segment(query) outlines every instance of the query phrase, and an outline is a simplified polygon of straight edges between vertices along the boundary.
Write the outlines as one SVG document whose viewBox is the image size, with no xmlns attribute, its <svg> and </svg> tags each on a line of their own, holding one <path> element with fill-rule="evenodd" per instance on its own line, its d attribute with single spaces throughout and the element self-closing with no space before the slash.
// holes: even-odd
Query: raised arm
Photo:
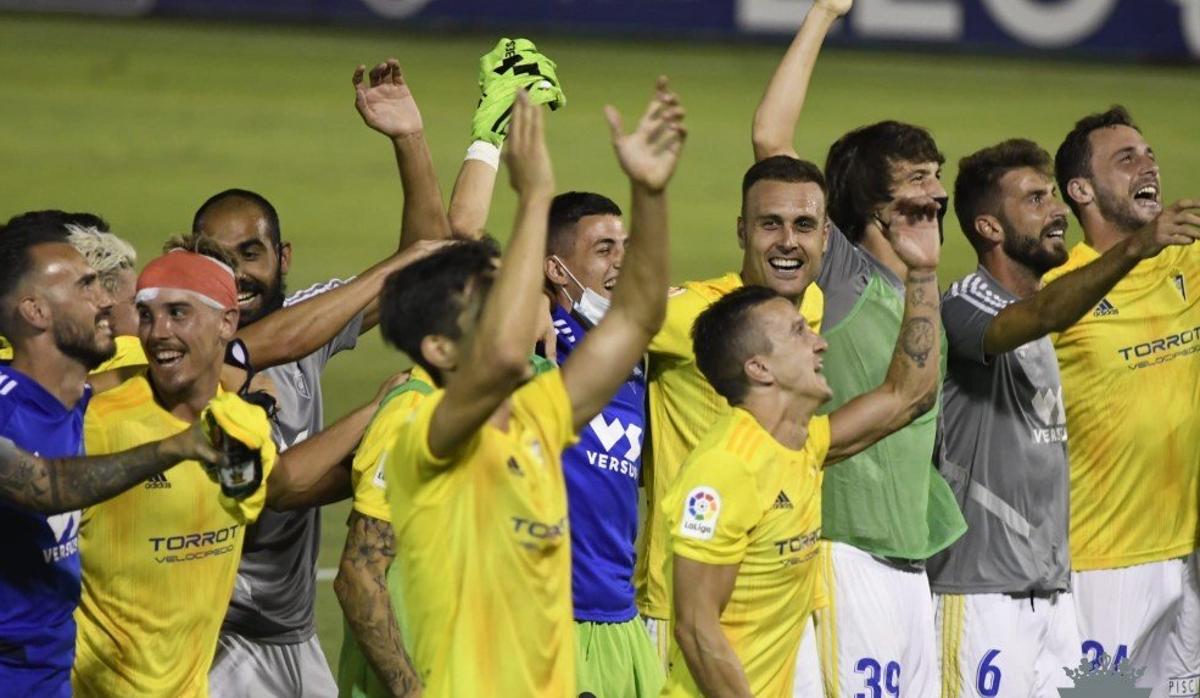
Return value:
<svg viewBox="0 0 1200 698">
<path fill-rule="evenodd" d="M 211 445 L 198 422 L 191 427 L 169 438 L 115 454 L 84 458 L 41 458 L 18 448 L 10 440 L 0 437 L 0 497 L 3 501 L 46 514 L 56 514 L 88 507 L 108 499 L 185 460 L 198 460 L 211 465 L 222 465 L 225 457 Z"/>
<path fill-rule="evenodd" d="M 586 337 L 563 367 L 563 379 L 572 402 L 574 425 L 578 430 L 600 411 L 633 370 L 664 321 L 669 274 L 669 250 L 666 187 L 676 168 L 686 137 L 683 121 L 684 113 L 675 94 L 670 91 L 666 78 L 660 76 L 654 97 L 634 132 L 623 135 L 620 114 L 611 105 L 605 109 L 618 159 L 632 185 L 630 244 L 613 297 L 611 307 L 602 320 Z"/>
<path fill-rule="evenodd" d="M 389 59 L 369 72 L 369 86 L 363 83 L 365 66 L 359 65 L 354 74 L 355 106 L 367 125 L 391 139 L 405 197 L 399 244 L 400 252 L 419 240 L 438 240 L 450 237 L 450 226 L 444 211 L 441 193 L 429 148 L 424 136 L 422 117 L 396 59 Z"/>
<path fill-rule="evenodd" d="M 552 109 L 560 108 L 566 104 L 565 95 L 558 82 L 555 63 L 537 50 L 535 45 L 527 39 L 501 39 L 491 51 L 480 58 L 480 99 L 472 120 L 472 142 L 456 179 L 449 206 L 448 216 L 453 235 L 479 240 L 484 234 L 495 186 L 502 147 L 510 121 L 513 102 L 519 89 L 527 91 L 534 105 L 545 104 Z"/>
<path fill-rule="evenodd" d="M 755 113 L 752 129 L 752 142 L 756 161 L 779 155 L 798 157 L 794 147 L 794 134 L 803 107 L 813 70 L 822 44 L 833 22 L 850 10 L 853 0 L 816 0 L 806 16 L 800 28 L 768 84 L 767 89 Z"/>
<path fill-rule="evenodd" d="M 546 242 L 549 208 L 554 189 L 554 179 L 544 139 L 542 109 L 532 104 L 522 91 L 514 105 L 514 117 L 508 134 L 507 161 L 511 182 L 518 195 L 518 207 L 514 231 L 502 258 L 500 267 L 473 332 L 461 350 L 460 368 L 432 414 L 429 431 L 429 449 L 435 457 L 449 456 L 481 427 L 491 415 L 530 374 L 528 359 L 538 335 L 542 313 L 543 284 L 542 263 Z"/>
<path fill-rule="evenodd" d="M 931 198 L 896 201 L 886 229 L 893 247 L 907 268 L 904 312 L 897 341 L 885 380 L 880 386 L 849 401 L 830 415 L 831 444 L 824 464 L 829 465 L 854 455 L 910 423 L 933 407 L 936 401 L 939 378 L 941 333 L 940 324 L 940 302 L 936 271 L 939 255 L 939 233 L 936 215 L 939 206 Z"/>
<path fill-rule="evenodd" d="M 988 326 L 984 339 L 984 350 L 987 355 L 994 356 L 1014 349 L 1051 333 L 1064 331 L 1095 306 L 1113 286 L 1142 260 L 1156 256 L 1167 245 L 1188 245 L 1200 238 L 1200 200 L 1182 200 L 1169 207 L 1151 224 L 1111 248 L 1090 264 L 1063 275 L 1031 296 L 1002 309 Z"/>
<path fill-rule="evenodd" d="M 675 555 L 673 559 L 673 582 L 674 596 L 673 635 L 684 657 L 690 673 L 704 696 L 750 698 L 753 694 L 741 663 L 721 628 L 720 617 L 732 594 L 740 565 L 718 565 L 706 564 Z"/>
<path fill-rule="evenodd" d="M 353 453 L 384 397 L 394 388 L 408 379 L 408 372 L 402 372 L 390 378 L 382 387 L 372 401 L 354 410 L 324 430 L 281 452 L 267 483 L 267 506 L 278 511 L 318 506 L 343 499 L 351 495 L 350 469 Z"/>
<path fill-rule="evenodd" d="M 387 584 L 386 575 L 395 555 L 393 529 L 388 522 L 352 510 L 348 523 L 349 531 L 333 587 L 344 613 L 348 625 L 371 668 L 393 696 L 404 697 L 421 695 L 420 681 L 403 644 Z"/>
</svg>

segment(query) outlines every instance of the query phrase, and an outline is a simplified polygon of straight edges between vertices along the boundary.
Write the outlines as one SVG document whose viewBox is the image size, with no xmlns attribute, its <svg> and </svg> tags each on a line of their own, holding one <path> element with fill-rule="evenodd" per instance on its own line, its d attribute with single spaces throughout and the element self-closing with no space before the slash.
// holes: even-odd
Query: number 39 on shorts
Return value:
<svg viewBox="0 0 1200 698">
<path fill-rule="evenodd" d="M 874 658 L 864 657 L 855 664 L 855 673 L 863 675 L 863 684 L 867 691 L 856 693 L 854 698 L 882 698 L 886 695 L 895 698 L 900 698 L 900 676 L 901 668 L 899 663 L 895 661 L 889 661 L 884 664 Z"/>
</svg>

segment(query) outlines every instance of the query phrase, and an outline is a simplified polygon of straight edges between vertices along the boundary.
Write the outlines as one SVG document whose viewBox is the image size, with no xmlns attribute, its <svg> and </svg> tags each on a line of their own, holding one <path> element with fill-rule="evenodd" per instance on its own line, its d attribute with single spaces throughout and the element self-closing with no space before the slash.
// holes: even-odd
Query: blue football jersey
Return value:
<svg viewBox="0 0 1200 698">
<path fill-rule="evenodd" d="M 638 525 L 638 495 L 642 448 L 645 431 L 646 379 L 643 366 L 638 366 L 604 409 L 582 429 L 578 442 L 562 454 L 568 499 L 572 550 L 572 588 L 575 620 L 598 622 L 626 622 L 637 615 L 632 577 L 636 558 L 635 543 Z M 584 336 L 586 328 L 573 314 L 555 305 L 552 314 L 558 339 L 557 358 L 561 366 Z"/>
<path fill-rule="evenodd" d="M 70 669 L 74 659 L 75 624 L 72 616 L 80 597 L 81 572 L 78 542 L 79 511 L 48 516 L 0 501 L 0 558 L 5 562 L 0 568 L 0 686 L 9 695 L 70 696 Z M 79 402 L 69 409 L 32 379 L 9 366 L 0 366 L 0 434 L 25 450 L 47 458 L 79 456 L 83 451 L 83 417 L 90 394 L 90 387 Z"/>
</svg>

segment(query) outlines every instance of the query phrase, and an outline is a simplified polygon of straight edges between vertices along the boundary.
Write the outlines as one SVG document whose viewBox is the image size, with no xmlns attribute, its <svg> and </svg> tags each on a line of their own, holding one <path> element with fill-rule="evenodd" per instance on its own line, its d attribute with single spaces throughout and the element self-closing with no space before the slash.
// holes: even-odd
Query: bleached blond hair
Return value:
<svg viewBox="0 0 1200 698">
<path fill-rule="evenodd" d="M 117 291 L 120 271 L 136 269 L 137 252 L 131 244 L 112 233 L 103 232 L 94 227 L 66 224 L 70 243 L 85 259 L 89 265 L 98 272 L 101 283 L 109 292 Z"/>
</svg>

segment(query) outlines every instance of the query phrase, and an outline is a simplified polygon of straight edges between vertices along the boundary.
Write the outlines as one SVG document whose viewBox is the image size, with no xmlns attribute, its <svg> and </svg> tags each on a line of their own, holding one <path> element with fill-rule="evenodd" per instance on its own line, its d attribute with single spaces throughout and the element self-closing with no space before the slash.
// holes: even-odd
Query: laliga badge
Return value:
<svg viewBox="0 0 1200 698">
<path fill-rule="evenodd" d="M 699 486 L 690 491 L 684 500 L 683 514 L 680 529 L 680 536 L 701 540 L 711 540 L 715 532 L 716 523 L 720 514 L 721 502 L 719 493 L 713 488 L 706 486 Z"/>
</svg>

